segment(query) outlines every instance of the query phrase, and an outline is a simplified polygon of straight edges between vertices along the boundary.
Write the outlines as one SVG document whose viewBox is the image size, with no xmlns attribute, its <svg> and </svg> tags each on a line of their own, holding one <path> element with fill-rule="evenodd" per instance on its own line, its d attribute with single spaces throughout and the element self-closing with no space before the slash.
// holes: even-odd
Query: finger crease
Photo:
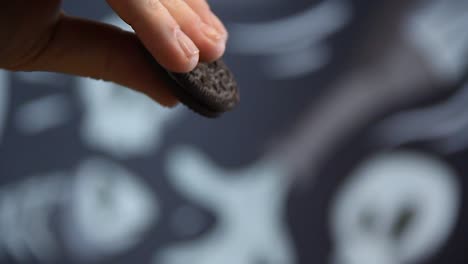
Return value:
<svg viewBox="0 0 468 264">
<path fill-rule="evenodd" d="M 33 65 L 45 52 L 49 48 L 51 43 L 53 43 L 56 38 L 57 34 L 62 23 L 63 19 L 62 20 L 63 15 L 60 16 L 56 23 L 49 29 L 51 33 L 43 34 L 41 35 L 47 36 L 43 39 L 40 39 L 21 57 L 17 60 L 18 61 L 7 68 L 10 70 L 24 70 L 28 69 L 28 66 Z"/>
</svg>

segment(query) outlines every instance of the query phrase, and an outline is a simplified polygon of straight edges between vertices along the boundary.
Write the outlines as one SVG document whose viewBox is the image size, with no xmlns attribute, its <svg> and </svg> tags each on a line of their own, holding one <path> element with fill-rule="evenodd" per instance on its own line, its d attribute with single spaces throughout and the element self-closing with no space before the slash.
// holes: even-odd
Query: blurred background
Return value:
<svg viewBox="0 0 468 264">
<path fill-rule="evenodd" d="M 180 106 L 170 110 L 160 107 L 144 96 L 110 83 L 50 73 L 13 73 L 0 71 L 0 263 L 75 263 L 230 264 L 409 264 L 468 263 L 466 248 L 468 241 L 468 178 L 468 89 L 468 0 L 377 1 L 357 0 L 211 0 L 211 5 L 231 30 L 225 60 L 237 77 L 241 91 L 241 104 L 233 111 L 215 120 L 205 119 Z M 68 13 L 98 20 L 129 29 L 101 0 L 67 0 L 63 6 Z"/>
</svg>

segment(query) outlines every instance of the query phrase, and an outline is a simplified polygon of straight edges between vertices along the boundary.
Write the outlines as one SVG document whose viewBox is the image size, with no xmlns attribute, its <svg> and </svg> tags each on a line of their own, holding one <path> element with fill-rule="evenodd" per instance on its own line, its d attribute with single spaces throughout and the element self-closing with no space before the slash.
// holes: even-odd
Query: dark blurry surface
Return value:
<svg viewBox="0 0 468 264">
<path fill-rule="evenodd" d="M 225 59 L 235 73 L 241 88 L 242 100 L 238 108 L 216 120 L 204 119 L 181 106 L 171 110 L 161 108 L 143 96 L 109 83 L 48 73 L 0 73 L 0 263 L 121 263 L 270 264 L 317 263 L 348 264 L 467 263 L 468 257 L 464 252 L 468 238 L 466 161 L 468 157 L 468 87 L 463 80 L 468 60 L 468 1 L 386 1 L 218 0 L 211 2 L 213 8 L 227 24 L 231 38 Z M 126 27 L 102 1 L 71 0 L 64 3 L 66 12 Z"/>
</svg>

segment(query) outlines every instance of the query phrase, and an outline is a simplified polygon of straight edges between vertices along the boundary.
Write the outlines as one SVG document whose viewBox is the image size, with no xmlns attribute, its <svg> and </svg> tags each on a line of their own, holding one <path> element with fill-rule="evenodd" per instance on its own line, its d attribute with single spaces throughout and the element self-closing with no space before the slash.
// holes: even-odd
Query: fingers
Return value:
<svg viewBox="0 0 468 264">
<path fill-rule="evenodd" d="M 131 25 L 146 47 L 160 64 L 172 71 L 184 72 L 193 69 L 196 65 L 194 54 L 189 52 L 185 54 L 187 56 L 184 62 L 183 51 L 194 51 L 195 46 L 200 52 L 197 58 L 203 61 L 212 61 L 222 56 L 224 52 L 227 38 L 227 32 L 222 24 L 211 12 L 206 2 L 202 1 L 170 0 L 106 0 L 112 7 L 125 21 Z M 179 27 L 183 31 L 174 35 L 174 30 Z M 177 36 L 183 36 L 184 42 L 177 41 Z"/>
<path fill-rule="evenodd" d="M 228 37 L 228 33 L 225 27 L 221 21 L 211 10 L 206 0 L 185 0 L 185 1 L 201 18 L 204 22 L 210 24 L 215 27 L 218 31 L 222 33 L 223 36 L 226 40 Z"/>
<path fill-rule="evenodd" d="M 183 0 L 160 0 L 181 27 L 193 41 L 201 51 L 200 56 L 201 60 L 206 61 L 213 61 L 220 57 L 224 52 L 226 44 L 226 40 L 224 32 L 220 31 L 215 27 L 211 25 L 210 21 L 202 20 L 200 15 L 196 12 Z"/>
<path fill-rule="evenodd" d="M 154 66 L 154 60 L 148 55 L 146 49 L 166 69 L 176 72 L 186 72 L 192 70 L 200 60 L 211 61 L 221 56 L 224 51 L 227 34 L 226 30 L 217 17 L 211 12 L 207 3 L 203 0 L 107 0 L 123 19 L 132 26 L 138 36 L 132 33 L 104 24 L 61 15 L 58 23 L 50 23 L 49 29 L 44 32 L 32 51 L 23 53 L 25 60 L 6 67 L 12 70 L 35 71 L 54 71 L 112 81 L 145 93 L 163 105 L 174 105 L 177 101 L 170 92 L 170 84 L 166 72 L 159 66 Z"/>
<path fill-rule="evenodd" d="M 108 2 L 121 18 L 131 25 L 140 39 L 156 60 L 164 67 L 171 71 L 178 72 L 186 72 L 191 70 L 197 65 L 199 58 L 199 50 L 190 38 L 183 32 L 178 24 L 166 8 L 159 0 L 108 0 Z"/>
<path fill-rule="evenodd" d="M 62 16 L 59 21 L 51 37 L 49 42 L 45 43 L 40 53 L 34 55 L 34 59 L 16 67 L 11 70 L 36 71 L 49 71 L 60 72 L 110 81 L 141 91 L 163 105 L 170 106 L 175 105 L 176 99 L 171 95 L 167 74 L 160 68 L 153 66 L 152 60 L 135 35 L 112 26 L 77 18 Z"/>
</svg>

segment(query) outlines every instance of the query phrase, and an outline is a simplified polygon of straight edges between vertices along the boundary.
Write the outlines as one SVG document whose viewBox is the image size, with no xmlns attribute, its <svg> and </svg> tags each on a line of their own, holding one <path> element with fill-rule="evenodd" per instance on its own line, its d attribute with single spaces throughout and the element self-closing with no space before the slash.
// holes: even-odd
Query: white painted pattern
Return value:
<svg viewBox="0 0 468 264">
<path fill-rule="evenodd" d="M 60 172 L 51 172 L 46 175 L 38 175 L 29 178 L 22 182 L 4 186 L 0 190 L 0 252 L 4 252 L 15 260 L 21 263 L 27 263 L 32 259 L 37 259 L 43 262 L 48 262 L 54 259 L 58 250 L 58 244 L 51 228 L 50 221 L 52 212 L 62 201 L 62 193 L 64 190 L 64 183 L 69 176 Z M 3 259 L 0 253 L 0 261 Z"/>
<path fill-rule="evenodd" d="M 166 249 L 155 256 L 154 263 L 163 264 L 180 264 L 184 263 L 203 264 L 245 264 L 263 263 L 294 264 L 295 260 L 291 241 L 282 221 L 284 212 L 285 198 L 289 187 L 287 175 L 277 163 L 260 161 L 247 168 L 233 171 L 223 169 L 215 164 L 202 153 L 194 149 L 186 147 L 174 150 L 169 156 L 168 165 L 168 173 L 173 184 L 180 193 L 195 202 L 215 213 L 217 220 L 216 227 L 207 234 L 194 241 L 180 243 Z"/>
<path fill-rule="evenodd" d="M 18 109 L 15 114 L 15 120 L 16 126 L 20 132 L 29 135 L 40 133 L 60 126 L 69 121 L 72 117 L 72 111 L 70 105 L 70 101 L 64 94 L 51 94 L 25 103 L 18 107 Z"/>
<path fill-rule="evenodd" d="M 414 152 L 393 152 L 377 155 L 367 160 L 354 171 L 340 189 L 334 201 L 331 213 L 331 230 L 334 241 L 334 254 L 330 262 L 336 264 L 399 264 L 420 263 L 435 253 L 445 242 L 453 229 L 457 219 L 461 196 L 456 174 L 447 164 L 430 156 Z"/>
<path fill-rule="evenodd" d="M 421 2 L 422 7 L 417 10 L 408 20 L 406 30 L 406 34 L 408 38 L 427 59 L 435 73 L 443 80 L 451 81 L 458 80 L 465 71 L 468 64 L 468 30 L 468 1 L 464 0 L 453 0 L 449 1 L 443 0 L 430 0 Z"/>
<path fill-rule="evenodd" d="M 157 222 L 159 214 L 159 206 L 157 198 L 150 188 L 136 175 L 119 164 L 102 158 L 89 158 L 79 165 L 69 198 L 70 202 L 66 207 L 66 212 L 62 227 L 66 237 L 65 242 L 71 252 L 76 258 L 88 260 L 98 259 L 102 257 L 120 253 L 136 245 L 141 239 L 146 231 Z"/>
<path fill-rule="evenodd" d="M 257 23 L 232 23 L 229 27 L 231 35 L 228 52 L 245 55 L 261 55 L 266 57 L 262 65 L 264 73 L 271 79 L 286 79 L 298 77 L 315 71 L 323 67 L 330 60 L 331 52 L 325 41 L 333 34 L 339 31 L 350 22 L 352 9 L 348 0 L 325 0 L 316 5 L 313 5 L 308 9 L 286 17 L 272 21 Z"/>
<path fill-rule="evenodd" d="M 51 172 L 40 175 L 35 175 L 17 183 L 4 186 L 0 189 L 0 263 L 6 255 L 20 263 L 30 263 L 33 259 L 43 263 L 50 263 L 56 261 L 61 254 L 72 254 L 76 259 L 97 260 L 110 255 L 121 253 L 140 242 L 145 232 L 158 221 L 159 206 L 157 198 L 149 187 L 139 180 L 139 177 L 119 165 L 108 160 L 93 158 L 81 163 L 76 172 Z M 61 242 L 65 242 L 66 250 L 61 252 Z M 63 214 L 53 216 L 60 209 L 64 210 Z M 52 226 L 51 223 L 58 223 L 58 226 Z"/>
<path fill-rule="evenodd" d="M 77 78 L 77 90 L 83 103 L 84 111 L 84 115 L 81 130 L 81 138 L 88 145 L 96 149 L 119 157 L 126 158 L 148 154 L 157 149 L 162 140 L 165 129 L 173 122 L 177 121 L 180 116 L 181 108 L 169 109 L 162 107 L 144 95 L 113 83 L 82 78 Z M 114 14 L 102 20 L 103 22 L 115 25 L 127 30 L 131 28 Z"/>
</svg>

